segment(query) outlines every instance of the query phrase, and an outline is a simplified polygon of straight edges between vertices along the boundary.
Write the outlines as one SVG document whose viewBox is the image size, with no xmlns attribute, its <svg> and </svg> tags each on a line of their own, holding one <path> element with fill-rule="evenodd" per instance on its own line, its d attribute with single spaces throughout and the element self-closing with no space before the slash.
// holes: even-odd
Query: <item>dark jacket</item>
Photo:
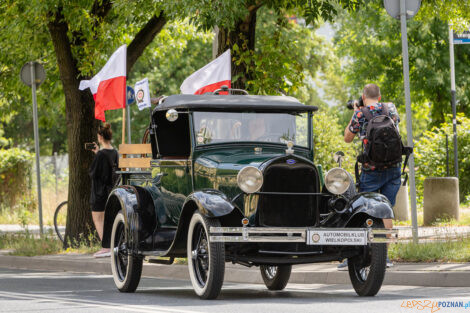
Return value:
<svg viewBox="0 0 470 313">
<path fill-rule="evenodd" d="M 98 151 L 89 169 L 89 173 L 91 180 L 91 185 L 90 206 L 99 210 L 104 210 L 108 195 L 112 188 L 113 183 L 112 182 L 113 166 L 116 166 L 118 161 L 118 152 L 114 149 L 103 149 Z"/>
</svg>

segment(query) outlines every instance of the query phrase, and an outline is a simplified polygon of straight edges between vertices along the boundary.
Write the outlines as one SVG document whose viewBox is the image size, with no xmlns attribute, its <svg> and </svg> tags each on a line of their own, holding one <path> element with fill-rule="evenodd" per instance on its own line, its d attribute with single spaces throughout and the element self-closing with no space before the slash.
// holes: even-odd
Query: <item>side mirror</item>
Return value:
<svg viewBox="0 0 470 313">
<path fill-rule="evenodd" d="M 178 112 L 174 109 L 169 109 L 166 113 L 166 119 L 171 122 L 173 122 L 177 120 L 178 118 Z"/>
<path fill-rule="evenodd" d="M 341 168 L 343 159 L 345 155 L 342 151 L 337 151 L 339 152 L 336 152 L 333 156 L 334 161 L 338 163 L 340 168 Z"/>
</svg>

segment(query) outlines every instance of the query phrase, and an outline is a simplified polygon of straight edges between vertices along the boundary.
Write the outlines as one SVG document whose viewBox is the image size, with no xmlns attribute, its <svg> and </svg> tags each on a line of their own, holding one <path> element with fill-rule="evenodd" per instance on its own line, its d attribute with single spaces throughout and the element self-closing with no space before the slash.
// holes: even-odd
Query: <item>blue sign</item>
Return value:
<svg viewBox="0 0 470 313">
<path fill-rule="evenodd" d="M 470 31 L 465 31 L 462 33 L 454 33 L 453 42 L 455 44 L 470 44 Z"/>
<path fill-rule="evenodd" d="M 454 44 L 470 44 L 470 39 L 454 39 Z"/>
<path fill-rule="evenodd" d="M 127 105 L 130 105 L 135 102 L 135 93 L 133 88 L 129 86 L 127 86 Z"/>
</svg>

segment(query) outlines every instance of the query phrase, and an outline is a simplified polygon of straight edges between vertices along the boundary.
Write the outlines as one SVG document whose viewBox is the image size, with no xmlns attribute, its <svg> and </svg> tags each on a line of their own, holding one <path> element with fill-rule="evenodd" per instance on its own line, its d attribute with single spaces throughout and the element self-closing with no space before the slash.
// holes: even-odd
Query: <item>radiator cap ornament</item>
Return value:
<svg viewBox="0 0 470 313">
<path fill-rule="evenodd" d="M 293 141 L 287 141 L 287 145 L 286 154 L 293 154 L 294 152 L 294 150 L 292 149 L 294 145 Z"/>
</svg>

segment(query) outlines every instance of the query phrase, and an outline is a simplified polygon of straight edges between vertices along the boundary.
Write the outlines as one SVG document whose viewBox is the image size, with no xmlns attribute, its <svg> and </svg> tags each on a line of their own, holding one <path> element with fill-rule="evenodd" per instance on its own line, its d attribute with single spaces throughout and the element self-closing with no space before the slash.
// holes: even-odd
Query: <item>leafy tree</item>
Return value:
<svg viewBox="0 0 470 313">
<path fill-rule="evenodd" d="M 415 150 L 417 171 L 417 191 L 420 198 L 422 197 L 423 185 L 425 177 L 442 177 L 447 176 L 446 143 L 446 134 L 449 139 L 449 163 L 450 175 L 453 175 L 453 154 L 452 141 L 453 127 L 452 122 L 446 122 L 425 132 L 422 137 L 416 144 Z M 459 135 L 458 146 L 458 153 L 460 157 L 459 164 L 459 178 L 460 200 L 465 201 L 470 200 L 470 158 L 468 157 L 470 154 L 470 119 L 462 114 L 457 117 L 457 130 Z M 448 120 L 450 121 L 452 117 L 448 116 Z"/>
<path fill-rule="evenodd" d="M 445 22 L 453 23 L 456 28 L 460 30 L 464 30 L 468 29 L 468 22 L 470 19 L 470 3 L 466 0 L 455 0 L 449 1 L 429 0 L 427 1 L 422 1 L 422 6 L 420 9 L 420 14 L 417 18 L 422 20 L 431 19 L 436 17 Z"/>
<path fill-rule="evenodd" d="M 219 1 L 176 0 L 167 3 L 168 11 L 173 12 L 174 16 L 189 16 L 202 29 L 211 29 L 217 25 L 217 56 L 230 48 L 233 52 L 232 73 L 232 85 L 237 88 L 247 89 L 247 83 L 256 79 L 253 70 L 258 64 L 251 58 L 247 58 L 247 55 L 253 55 L 255 51 L 257 20 L 257 14 L 261 8 L 268 8 L 274 16 L 282 21 L 283 17 L 287 14 L 294 14 L 304 17 L 307 25 L 320 19 L 331 20 L 338 12 L 342 8 L 349 10 L 353 10 L 363 2 L 359 0 L 302 0 L 298 1 L 272 0 L 231 0 Z"/>
<path fill-rule="evenodd" d="M 85 0 L 66 2 L 59 0 L 30 1 L 20 0 L 7 0 L 0 4 L 2 35 L 2 43 L 14 47 L 6 57 L 2 56 L 7 65 L 1 68 L 3 74 L 17 73 L 17 64 L 12 61 L 42 60 L 59 75 L 65 97 L 65 107 L 70 173 L 68 217 L 66 238 L 77 239 L 92 228 L 91 217 L 88 202 L 90 185 L 87 171 L 93 156 L 83 149 L 83 143 L 95 141 L 98 123 L 94 118 L 94 102 L 89 90 L 81 91 L 77 89 L 81 79 L 88 79 L 102 67 L 111 53 L 122 43 L 128 43 L 127 64 L 127 71 L 130 72 L 134 64 L 154 38 L 166 24 L 167 19 L 160 7 L 160 1 L 134 1 L 131 6 L 127 1 Z M 10 98 L 14 98 L 14 88 L 8 88 L 12 94 Z M 13 38 L 10 34 L 18 34 L 18 38 Z M 19 57 L 13 53 L 20 51 Z"/>
<path fill-rule="evenodd" d="M 401 106 L 404 102 L 401 47 L 401 41 L 399 21 L 389 17 L 379 2 L 372 1 L 356 12 L 342 15 L 337 27 L 335 39 L 339 54 L 345 59 L 344 72 L 346 85 L 350 94 L 360 94 L 361 89 L 366 83 L 375 82 L 382 88 L 382 96 L 385 101 L 392 101 Z M 449 63 L 448 30 L 447 25 L 439 19 L 420 15 L 426 13 L 419 11 L 416 19 L 408 21 L 408 29 L 411 97 L 415 117 L 414 122 L 428 118 L 418 114 L 419 107 L 431 106 L 430 118 L 432 125 L 437 125 L 443 121 L 446 114 L 450 112 L 450 86 Z M 469 82 L 470 75 L 468 66 L 470 47 L 462 46 L 456 49 L 455 61 L 457 77 L 458 97 L 460 103 L 458 108 L 460 112 L 470 113 L 470 93 L 465 87 Z"/>
<path fill-rule="evenodd" d="M 348 144 L 343 141 L 343 130 L 338 118 L 334 112 L 325 109 L 315 113 L 313 121 L 314 133 L 314 160 L 316 164 L 322 165 L 325 172 L 330 169 L 339 165 L 333 160 L 333 156 L 337 151 L 341 151 L 345 153 L 345 157 L 343 167 L 353 175 L 357 152 L 360 145 L 358 141 L 355 141 L 354 144 Z"/>
</svg>

